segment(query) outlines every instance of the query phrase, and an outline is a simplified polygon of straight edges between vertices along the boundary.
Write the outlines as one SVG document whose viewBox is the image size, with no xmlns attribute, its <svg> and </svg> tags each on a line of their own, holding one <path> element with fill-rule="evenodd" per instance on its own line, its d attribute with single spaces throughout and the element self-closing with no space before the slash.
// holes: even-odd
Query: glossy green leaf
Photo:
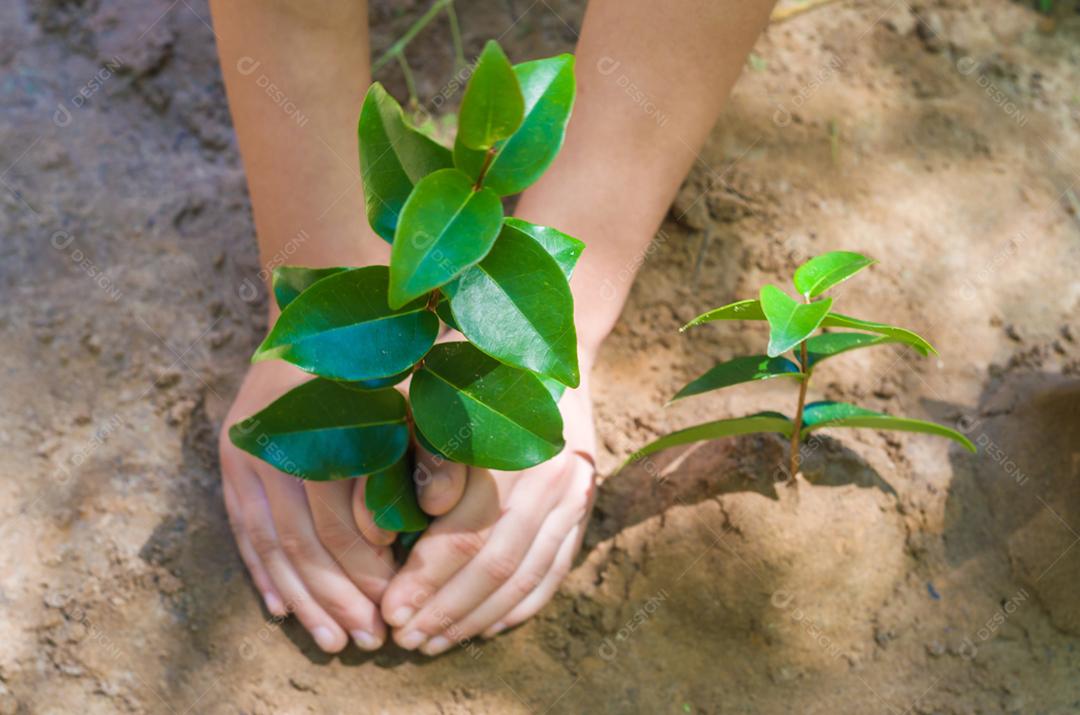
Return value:
<svg viewBox="0 0 1080 715">
<path fill-rule="evenodd" d="M 302 293 L 285 308 L 267 337 L 252 358 L 253 362 L 278 358 L 296 365 L 305 371 L 338 380 L 357 381 L 393 376 L 411 367 L 428 351 L 437 336 L 439 324 L 435 315 L 426 309 L 426 301 L 420 299 L 393 311 L 387 304 L 388 270 L 384 265 L 346 270 L 321 280 Z"/>
<path fill-rule="evenodd" d="M 770 357 L 763 355 L 755 355 L 735 358 L 718 364 L 685 386 L 673 397 L 672 401 L 741 383 L 764 380 L 782 376 L 799 378 L 801 374 L 799 367 L 792 361 L 782 357 Z"/>
<path fill-rule="evenodd" d="M 504 52 L 496 41 L 487 41 L 464 92 L 459 113 L 458 129 L 456 141 L 473 150 L 487 150 L 496 142 L 511 136 L 520 125 L 524 116 L 524 99 L 513 68 Z"/>
<path fill-rule="evenodd" d="M 838 332 L 840 333 L 825 333 L 813 336 L 806 341 L 806 345 L 808 352 L 808 361 L 811 367 L 827 358 L 852 350 L 882 344 L 899 342 L 895 339 L 887 336 L 863 333 Z"/>
<path fill-rule="evenodd" d="M 542 384 L 556 403 L 560 400 L 565 391 L 567 386 L 560 382 L 552 378 L 542 375 L 536 375 Z"/>
<path fill-rule="evenodd" d="M 412 532 L 424 530 L 429 522 L 429 518 L 419 507 L 413 475 L 408 454 L 389 467 L 367 477 L 364 495 L 365 505 L 372 514 L 375 524 L 382 529 L 395 532 Z"/>
<path fill-rule="evenodd" d="M 425 176 L 433 172 L 454 165 L 450 151 L 408 124 L 398 103 L 376 81 L 368 91 L 361 110 L 358 128 L 361 170 L 368 220 L 374 231 L 388 242 L 393 240 L 400 213 L 415 185 Z"/>
<path fill-rule="evenodd" d="M 747 320 L 760 321 L 767 320 L 758 300 L 750 299 L 735 302 L 706 312 L 698 316 L 680 328 L 680 332 L 699 325 L 719 320 Z"/>
<path fill-rule="evenodd" d="M 344 387 L 360 391 L 368 391 L 392 386 L 404 381 L 411 374 L 412 370 L 410 366 L 410 368 L 391 376 L 366 380 L 352 381 L 337 381 Z"/>
<path fill-rule="evenodd" d="M 286 473 L 303 479 L 323 481 L 357 476 L 385 469 L 403 456 L 409 443 L 409 434 L 404 397 L 395 389 L 362 392 L 348 389 L 333 381 L 315 378 L 291 390 L 254 415 L 231 426 L 228 434 L 233 444 Z"/>
<path fill-rule="evenodd" d="M 419 446 L 426 450 L 433 455 L 447 461 L 453 461 L 431 443 L 419 428 L 414 429 L 414 435 Z"/>
<path fill-rule="evenodd" d="M 914 348 L 923 356 L 936 352 L 927 341 L 912 331 L 881 323 L 863 320 L 833 312 L 825 316 L 820 325 L 821 328 L 831 327 L 864 330 L 891 337 L 895 342 L 906 344 Z M 681 328 L 683 330 L 717 320 L 767 320 L 759 300 L 742 300 L 709 311 L 698 316 Z"/>
<path fill-rule="evenodd" d="M 868 331 L 884 335 L 892 338 L 897 342 L 909 345 L 924 356 L 937 353 L 930 343 L 920 336 L 909 330 L 886 324 L 863 320 L 836 313 L 830 313 L 822 323 L 822 327 L 830 327 L 845 328 Z"/>
<path fill-rule="evenodd" d="M 460 328 L 453 316 L 448 298 L 442 297 L 437 304 L 435 310 L 437 315 L 447 326 L 456 331 L 460 332 Z"/>
<path fill-rule="evenodd" d="M 833 251 L 812 258 L 799 267 L 795 272 L 793 278 L 794 285 L 800 294 L 808 298 L 814 298 L 830 288 L 842 282 L 876 261 L 858 253 L 843 251 Z"/>
<path fill-rule="evenodd" d="M 431 174 L 420 181 L 404 205 L 391 251 L 390 274 L 390 306 L 400 306 L 445 284 L 487 255 L 499 233 L 503 216 L 501 201 L 490 189 L 474 190 L 470 179 L 457 169 L 444 169 Z"/>
<path fill-rule="evenodd" d="M 832 300 L 828 299 L 807 304 L 800 304 L 775 286 L 767 285 L 761 289 L 760 296 L 761 307 L 770 325 L 770 338 L 767 350 L 768 357 L 775 357 L 795 347 L 813 333 L 819 326 L 830 308 Z"/>
<path fill-rule="evenodd" d="M 508 366 L 486 355 L 468 343 L 453 342 L 436 345 L 424 361 L 424 367 L 414 374 L 410 388 L 410 401 L 416 426 L 437 450 L 457 462 L 500 470 L 520 470 L 549 460 L 564 448 L 562 419 L 557 406 L 537 377 L 529 372 Z"/>
<path fill-rule="evenodd" d="M 755 433 L 777 433 L 790 438 L 793 426 L 789 419 L 777 413 L 762 413 L 741 418 L 725 419 L 698 425 L 671 433 L 660 438 L 640 449 L 630 456 L 624 465 L 667 448 L 718 438 Z"/>
<path fill-rule="evenodd" d="M 460 278 L 445 287 L 454 317 L 462 333 L 479 349 L 501 361 L 551 377 L 573 388 L 579 384 L 573 302 L 568 283 L 558 264 L 539 243 L 512 227 L 507 227 L 500 235 L 495 245 L 483 260 L 463 273 Z"/>
<path fill-rule="evenodd" d="M 282 310 L 303 291 L 322 278 L 347 270 L 343 267 L 313 268 L 294 266 L 279 266 L 273 270 L 272 279 L 272 288 L 278 308 Z"/>
<path fill-rule="evenodd" d="M 509 228 L 528 235 L 542 246 L 555 259 L 568 281 L 571 277 L 574 269 L 585 247 L 583 242 L 556 229 L 549 227 L 535 224 L 516 218 L 509 217 L 504 220 L 504 232 Z"/>
<path fill-rule="evenodd" d="M 805 407 L 803 422 L 804 426 L 801 432 L 803 437 L 815 430 L 830 427 L 855 427 L 923 433 L 944 437 L 957 442 L 972 452 L 976 451 L 974 444 L 962 434 L 954 430 L 932 422 L 900 417 L 894 417 L 847 403 L 825 401 L 810 403 Z"/>
<path fill-rule="evenodd" d="M 574 99 L 575 85 L 573 55 L 564 54 L 554 57 L 520 64 L 513 67 L 524 98 L 525 116 L 518 130 L 505 141 L 498 143 L 482 184 L 502 196 L 519 193 L 537 180 L 548 167 L 562 146 Z M 471 150 L 458 142 L 454 151 L 454 164 L 475 180 L 478 176 L 485 161 L 485 152 Z"/>
</svg>

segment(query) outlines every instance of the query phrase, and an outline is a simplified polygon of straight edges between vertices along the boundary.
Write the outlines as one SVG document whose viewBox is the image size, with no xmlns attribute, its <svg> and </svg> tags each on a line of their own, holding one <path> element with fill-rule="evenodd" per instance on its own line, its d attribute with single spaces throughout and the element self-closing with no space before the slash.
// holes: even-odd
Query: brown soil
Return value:
<svg viewBox="0 0 1080 715">
<path fill-rule="evenodd" d="M 0 466 L 0 713 L 543 713 L 1080 713 L 1080 318 L 1080 173 L 1080 17 L 1072 3 L 1059 2 L 1053 27 L 1024 5 L 1003 0 L 862 1 L 836 3 L 768 29 L 730 105 L 647 257 L 629 303 L 595 373 L 602 469 L 607 474 L 636 446 L 675 426 L 767 408 L 791 409 L 785 386 L 765 384 L 661 407 L 681 384 L 719 359 L 761 349 L 762 326 L 717 324 L 679 336 L 676 327 L 702 309 L 752 295 L 761 282 L 782 280 L 805 255 L 837 247 L 862 250 L 881 260 L 868 275 L 846 284 L 838 299 L 848 312 L 916 327 L 942 351 L 929 360 L 889 347 L 852 354 L 826 365 L 812 397 L 856 400 L 869 407 L 960 424 L 982 448 L 976 457 L 932 437 L 862 431 L 834 432 L 819 442 L 797 487 L 775 483 L 786 447 L 772 437 L 739 439 L 664 456 L 605 481 L 580 564 L 542 615 L 501 638 L 431 660 L 397 651 L 321 656 L 297 624 L 268 621 L 246 577 L 225 525 L 213 438 L 259 332 L 261 308 L 245 289 L 258 268 L 247 201 L 202 2 L 53 0 L 0 5 L 1 236 Z M 468 54 L 523 15 L 502 40 L 518 60 L 571 49 L 583 6 L 578 0 L 461 2 Z M 447 28 L 436 23 L 411 54 L 423 98 L 434 97 L 450 74 Z M 428 4 L 384 0 L 372 6 L 376 46 L 386 47 Z M 404 88 L 395 68 L 383 77 L 400 97 Z"/>
</svg>

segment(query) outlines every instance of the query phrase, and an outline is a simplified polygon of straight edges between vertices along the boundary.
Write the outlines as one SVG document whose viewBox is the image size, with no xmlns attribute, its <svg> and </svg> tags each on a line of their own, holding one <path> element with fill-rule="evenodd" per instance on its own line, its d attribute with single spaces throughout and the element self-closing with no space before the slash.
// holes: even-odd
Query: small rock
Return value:
<svg viewBox="0 0 1080 715">
<path fill-rule="evenodd" d="M 1022 342 L 1023 340 L 1017 328 L 1014 324 L 1009 324 L 1005 326 L 1004 331 L 1007 337 L 1012 340 L 1016 342 Z"/>
<path fill-rule="evenodd" d="M 230 329 L 224 329 L 222 330 L 215 330 L 209 334 L 208 339 L 210 344 L 213 349 L 219 349 L 228 343 L 233 338 L 233 331 Z"/>
<path fill-rule="evenodd" d="M 930 10 L 919 17 L 916 27 L 917 35 L 922 41 L 928 52 L 938 53 L 945 49 L 947 43 L 944 35 L 945 31 L 944 25 L 939 14 Z"/>
<path fill-rule="evenodd" d="M 1061 336 L 1068 342 L 1072 343 L 1075 339 L 1071 327 L 1068 323 L 1061 326 L 1060 331 Z"/>
<path fill-rule="evenodd" d="M 943 644 L 937 641 L 933 641 L 926 644 L 925 647 L 928 654 L 933 657 L 939 657 L 945 654 L 946 648 Z"/>
<path fill-rule="evenodd" d="M 298 674 L 290 677 L 289 682 L 292 687 L 298 691 L 302 692 L 317 693 L 318 691 L 314 682 L 310 679 L 303 675 Z"/>
<path fill-rule="evenodd" d="M 174 594 L 183 588 L 184 583 L 170 572 L 166 570 L 163 570 L 157 577 L 157 583 L 159 590 L 163 593 L 170 595 Z"/>
<path fill-rule="evenodd" d="M 179 370 L 174 367 L 158 369 L 154 378 L 154 385 L 160 389 L 167 389 L 177 384 L 181 378 L 181 374 Z"/>
<path fill-rule="evenodd" d="M 98 355 L 101 353 L 102 345 L 101 339 L 96 333 L 87 333 L 82 338 L 81 342 L 85 349 L 93 355 Z"/>
<path fill-rule="evenodd" d="M 68 601 L 68 596 L 58 591 L 49 591 L 44 595 L 43 600 L 44 603 L 47 607 L 57 609 L 63 608 Z"/>
</svg>

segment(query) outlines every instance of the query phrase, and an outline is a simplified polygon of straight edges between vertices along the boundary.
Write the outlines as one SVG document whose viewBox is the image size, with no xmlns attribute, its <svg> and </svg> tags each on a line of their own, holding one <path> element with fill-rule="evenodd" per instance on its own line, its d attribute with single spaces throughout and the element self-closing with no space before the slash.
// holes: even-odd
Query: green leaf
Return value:
<svg viewBox="0 0 1080 715">
<path fill-rule="evenodd" d="M 425 176 L 433 172 L 454 165 L 451 152 L 407 123 L 399 105 L 377 81 L 368 90 L 361 111 L 358 128 L 361 170 L 368 220 L 374 231 L 388 242 L 392 241 L 401 211 L 415 185 Z"/>
<path fill-rule="evenodd" d="M 462 333 L 479 349 L 498 360 L 551 377 L 574 388 L 579 384 L 573 302 L 568 283 L 560 267 L 538 242 L 511 227 L 503 231 L 488 255 L 478 264 L 470 268 L 457 280 L 445 287 L 454 317 Z"/>
<path fill-rule="evenodd" d="M 762 413 L 741 418 L 719 420 L 698 425 L 671 433 L 662 437 L 640 449 L 630 456 L 623 466 L 659 451 L 676 446 L 724 437 L 755 433 L 775 432 L 790 438 L 793 425 L 788 418 L 777 413 Z"/>
<path fill-rule="evenodd" d="M 747 320 L 760 321 L 767 320 L 758 300 L 749 299 L 735 302 L 706 312 L 696 317 L 681 328 L 680 332 L 702 324 L 719 320 Z"/>
<path fill-rule="evenodd" d="M 358 476 L 387 468 L 404 455 L 410 439 L 404 398 L 397 390 L 389 389 L 361 392 L 348 389 L 331 380 L 315 378 L 291 390 L 254 415 L 231 426 L 228 435 L 234 445 L 286 473 L 304 479 L 322 481 Z"/>
<path fill-rule="evenodd" d="M 464 92 L 459 113 L 457 140 L 468 149 L 486 151 L 496 142 L 511 136 L 520 125 L 524 116 L 524 101 L 518 81 L 510 62 L 498 43 L 492 40 L 486 43 Z"/>
<path fill-rule="evenodd" d="M 868 331 L 888 336 L 896 341 L 911 346 L 924 356 L 931 354 L 936 354 L 936 350 L 924 338 L 909 330 L 885 324 L 868 321 L 851 317 L 837 313 L 830 313 L 822 323 L 822 327 L 830 327 L 847 328 Z"/>
<path fill-rule="evenodd" d="M 783 357 L 770 357 L 762 355 L 735 358 L 718 364 L 685 386 L 673 397 L 672 401 L 737 384 L 783 376 L 799 378 L 801 374 L 799 367 L 793 362 Z"/>
<path fill-rule="evenodd" d="M 447 461 L 453 461 L 431 443 L 419 428 L 415 428 L 414 435 L 418 444 L 423 448 L 433 455 Z"/>
<path fill-rule="evenodd" d="M 760 296 L 761 307 L 770 325 L 770 338 L 767 350 L 768 357 L 775 357 L 795 347 L 813 333 L 819 326 L 830 308 L 832 300 L 828 299 L 807 304 L 800 304 L 775 286 L 767 285 L 761 289 Z"/>
<path fill-rule="evenodd" d="M 444 169 L 429 175 L 419 182 L 403 208 L 391 251 L 390 274 L 390 306 L 400 306 L 443 285 L 483 258 L 491 248 L 499 233 L 503 215 L 501 201 L 489 188 L 475 191 L 469 178 L 456 169 Z"/>
<path fill-rule="evenodd" d="M 825 359 L 852 350 L 887 343 L 897 343 L 896 339 L 886 336 L 863 333 L 856 333 L 843 332 L 839 333 L 825 333 L 813 336 L 806 341 L 809 365 L 813 366 Z"/>
<path fill-rule="evenodd" d="M 825 316 L 819 327 L 832 327 L 864 330 L 888 336 L 896 342 L 906 344 L 914 348 L 924 356 L 936 352 L 926 340 L 909 330 L 889 325 L 859 319 L 833 312 Z M 717 320 L 766 320 L 759 300 L 742 300 L 707 312 L 698 316 L 681 328 L 683 331 L 692 327 Z"/>
<path fill-rule="evenodd" d="M 294 266 L 279 266 L 273 270 L 272 279 L 272 289 L 279 309 L 283 309 L 302 292 L 320 279 L 339 273 L 348 269 L 343 267 L 313 268 Z"/>
<path fill-rule="evenodd" d="M 386 469 L 369 475 L 366 481 L 364 497 L 365 505 L 372 514 L 374 522 L 379 528 L 395 532 L 412 532 L 424 530 L 429 523 L 429 519 L 419 506 L 409 458 L 405 456 Z"/>
<path fill-rule="evenodd" d="M 525 234 L 537 242 L 555 259 L 568 281 L 585 247 L 583 242 L 556 229 L 550 227 L 534 224 L 517 218 L 507 217 L 504 221 L 504 232 L 509 228 Z"/>
<path fill-rule="evenodd" d="M 512 136 L 497 145 L 482 184 L 502 196 L 519 193 L 537 180 L 548 167 L 562 146 L 574 99 L 575 85 L 573 55 L 564 54 L 554 57 L 520 64 L 513 67 L 524 98 L 525 116 L 520 126 Z M 485 152 L 470 150 L 459 142 L 454 149 L 454 164 L 475 180 L 478 176 L 485 161 Z"/>
<path fill-rule="evenodd" d="M 320 280 L 294 300 L 283 310 L 272 330 L 253 356 L 253 362 L 277 358 L 285 360 L 308 372 L 336 380 L 359 381 L 393 376 L 411 367 L 428 351 L 437 336 L 439 324 L 434 314 L 426 310 L 426 301 L 420 299 L 393 311 L 387 304 L 388 270 L 384 265 L 347 270 Z"/>
<path fill-rule="evenodd" d="M 367 380 L 351 381 L 338 381 L 340 385 L 347 388 L 360 391 L 368 391 L 393 386 L 403 381 L 412 373 L 411 366 L 410 368 L 391 376 Z"/>
<path fill-rule="evenodd" d="M 552 378 L 542 375 L 536 375 L 542 384 L 556 403 L 560 400 L 566 389 L 566 385 Z"/>
<path fill-rule="evenodd" d="M 437 450 L 456 462 L 501 470 L 521 470 L 548 460 L 563 450 L 562 420 L 557 406 L 537 377 L 529 372 L 508 366 L 486 355 L 465 341 L 437 344 L 425 359 L 423 368 L 415 373 L 410 388 L 410 401 L 416 426 Z"/>
<path fill-rule="evenodd" d="M 973 443 L 959 432 L 932 422 L 900 417 L 894 417 L 847 403 L 825 401 L 808 404 L 805 409 L 801 434 L 803 438 L 812 431 L 828 427 L 858 427 L 875 429 L 904 431 L 930 434 L 947 438 L 957 442 L 973 453 L 976 449 Z"/>
<path fill-rule="evenodd" d="M 453 316 L 450 306 L 449 299 L 444 296 L 439 301 L 436 306 L 435 311 L 437 315 L 447 326 L 456 331 L 460 332 L 460 328 Z"/>
<path fill-rule="evenodd" d="M 843 251 L 832 251 L 810 259 L 796 270 L 793 277 L 793 282 L 799 293 L 808 298 L 814 298 L 830 288 L 842 282 L 876 261 L 858 253 Z"/>
</svg>

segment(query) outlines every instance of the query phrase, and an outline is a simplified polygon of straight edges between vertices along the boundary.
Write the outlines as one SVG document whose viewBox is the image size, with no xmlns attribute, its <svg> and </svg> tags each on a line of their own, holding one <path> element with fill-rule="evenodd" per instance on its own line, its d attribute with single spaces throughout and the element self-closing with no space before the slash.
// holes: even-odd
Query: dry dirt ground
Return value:
<svg viewBox="0 0 1080 715">
<path fill-rule="evenodd" d="M 975 457 L 940 439 L 866 431 L 833 432 L 818 443 L 796 488 L 775 484 L 786 447 L 773 437 L 745 438 L 668 456 L 605 481 L 580 563 L 542 615 L 503 637 L 433 659 L 392 651 L 324 657 L 294 623 L 268 620 L 250 586 L 225 525 L 213 438 L 260 330 L 261 300 L 246 291 L 258 268 L 246 196 L 202 0 L 9 0 L 0 7 L 0 449 L 0 713 L 1080 713 L 1080 204 L 1080 13 L 1059 1 L 1052 26 L 1024 5 L 1003 0 L 857 0 L 835 3 L 770 28 L 759 42 L 731 103 L 648 254 L 628 259 L 621 281 L 642 264 L 628 307 L 595 372 L 602 471 L 608 475 L 631 449 L 664 431 L 703 419 L 791 405 L 784 386 L 758 385 L 662 408 L 677 387 L 718 360 L 762 348 L 762 325 L 715 324 L 680 336 L 676 327 L 702 309 L 752 295 L 761 282 L 782 280 L 806 254 L 840 247 L 864 251 L 881 262 L 840 292 L 845 312 L 912 326 L 937 344 L 941 355 L 927 360 L 888 346 L 839 358 L 825 368 L 813 397 L 858 400 L 870 407 L 958 424 L 982 447 Z M 468 54 L 498 34 L 518 60 L 571 49 L 583 4 L 573 0 L 460 2 Z M 450 77 L 447 26 L 439 21 L 411 53 L 422 97 L 429 103 Z M 385 48 L 428 4 L 385 0 L 372 5 L 375 45 Z M 663 121 L 642 89 L 615 71 L 631 100 Z M 400 97 L 404 85 L 395 67 L 382 76 Z"/>
</svg>

